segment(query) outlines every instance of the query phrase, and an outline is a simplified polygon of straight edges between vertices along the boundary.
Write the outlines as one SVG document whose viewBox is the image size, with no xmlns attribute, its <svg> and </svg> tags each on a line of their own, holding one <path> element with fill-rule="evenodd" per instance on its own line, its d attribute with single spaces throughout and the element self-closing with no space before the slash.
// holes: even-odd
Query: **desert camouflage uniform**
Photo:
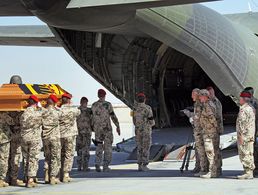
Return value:
<svg viewBox="0 0 258 195">
<path fill-rule="evenodd" d="M 211 101 L 213 102 L 216 108 L 216 118 L 218 125 L 218 136 L 214 138 L 215 140 L 214 144 L 216 164 L 218 174 L 220 174 L 222 170 L 222 156 L 220 148 L 220 135 L 224 133 L 223 120 L 222 105 L 221 103 L 217 97 L 214 97 Z"/>
<path fill-rule="evenodd" d="M 23 112 L 10 112 L 10 114 L 9 114 L 12 118 L 14 122 L 14 124 L 11 128 L 12 135 L 11 136 L 10 150 L 8 166 L 8 178 L 11 182 L 11 178 L 13 180 L 16 180 L 18 176 L 19 169 L 21 157 L 21 131 L 20 120 L 22 113 Z"/>
<path fill-rule="evenodd" d="M 217 175 L 217 169 L 215 159 L 215 149 L 216 139 L 218 136 L 217 126 L 218 124 L 216 120 L 216 108 L 213 102 L 211 101 L 207 101 L 209 102 L 203 103 L 202 110 L 200 117 L 200 125 L 203 131 L 203 136 L 205 152 L 209 162 L 209 173 L 210 171 L 212 177 L 216 177 Z"/>
<path fill-rule="evenodd" d="M 200 166 L 200 171 L 202 172 L 206 172 L 208 169 L 208 160 L 205 151 L 203 137 L 203 133 L 202 128 L 200 124 L 200 117 L 202 109 L 202 106 L 200 102 L 198 101 L 197 100 L 194 104 L 194 112 L 192 118 L 193 116 L 193 123 L 194 129 L 193 134 L 194 132 L 195 145 L 196 151 L 195 149 L 196 155 L 196 167 Z"/>
<path fill-rule="evenodd" d="M 27 108 L 21 116 L 21 139 L 22 153 L 25 163 L 26 161 L 25 168 L 25 176 L 31 178 L 36 177 L 38 169 L 38 165 L 39 157 L 41 147 L 41 143 L 42 121 L 42 111 L 33 106 Z"/>
<path fill-rule="evenodd" d="M 82 113 L 78 116 L 77 121 L 78 130 L 79 134 L 78 134 L 76 142 L 77 160 L 78 167 L 84 166 L 82 167 L 88 168 L 88 166 L 90 155 L 90 147 L 91 143 L 92 127 L 91 128 L 92 121 L 91 123 L 92 117 L 92 112 L 90 108 L 80 106 L 79 108 L 81 112 Z"/>
<path fill-rule="evenodd" d="M 42 138 L 43 142 L 44 154 L 45 158 L 44 169 L 47 170 L 50 177 L 55 177 L 58 175 L 60 167 L 61 167 L 61 152 L 60 133 L 59 120 L 60 112 L 58 109 L 51 105 L 50 105 L 45 109 L 43 109 L 42 116 L 42 121 L 43 125 L 42 128 Z"/>
<path fill-rule="evenodd" d="M 8 162 L 10 147 L 11 136 L 11 132 L 10 125 L 14 125 L 14 123 L 13 119 L 9 116 L 7 112 L 0 112 L 0 180 L 5 180 L 8 168 Z"/>
<path fill-rule="evenodd" d="M 253 152 L 253 148 L 255 129 L 255 115 L 253 109 L 250 105 L 246 104 L 245 104 L 241 106 L 240 105 L 240 110 L 238 115 L 236 127 L 237 129 L 238 136 L 242 135 L 243 137 L 243 143 L 241 146 L 238 141 L 238 148 L 239 156 L 240 160 L 243 165 L 245 171 L 253 171 L 255 167 L 254 162 Z"/>
<path fill-rule="evenodd" d="M 61 174 L 70 172 L 72 169 L 73 161 L 75 146 L 76 137 L 78 134 L 78 130 L 77 126 L 76 119 L 80 114 L 80 110 L 77 108 L 73 106 L 65 104 L 61 106 L 61 113 L 59 121 L 60 126 L 61 140 Z"/>
<path fill-rule="evenodd" d="M 116 127 L 119 127 L 119 123 L 117 118 L 113 110 L 112 104 L 106 101 L 99 100 L 92 105 L 92 110 L 93 116 L 92 121 L 93 119 L 93 126 L 95 134 L 95 139 L 100 142 L 105 142 L 102 144 L 98 144 L 98 145 L 96 149 L 96 154 L 95 165 L 100 166 L 102 162 L 103 148 L 104 150 L 104 158 L 103 165 L 104 167 L 108 167 L 111 162 L 112 158 L 112 150 L 113 136 L 111 123 L 110 118 L 111 118 Z"/>
<path fill-rule="evenodd" d="M 137 147 L 137 154 L 138 164 L 141 165 L 145 165 L 145 166 L 149 164 L 149 156 L 152 139 L 152 128 L 155 124 L 151 107 L 147 105 L 144 103 L 136 103 L 133 110 L 133 122 L 135 126 L 135 130 Z"/>
</svg>

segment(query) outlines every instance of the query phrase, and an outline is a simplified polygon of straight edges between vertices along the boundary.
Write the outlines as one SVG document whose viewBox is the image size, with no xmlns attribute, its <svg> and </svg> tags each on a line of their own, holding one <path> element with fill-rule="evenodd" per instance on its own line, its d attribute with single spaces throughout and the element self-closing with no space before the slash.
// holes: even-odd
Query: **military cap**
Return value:
<svg viewBox="0 0 258 195">
<path fill-rule="evenodd" d="M 138 93 L 137 96 L 138 97 L 144 97 L 145 98 L 146 97 L 144 93 L 140 92 L 142 93 Z"/>
<path fill-rule="evenodd" d="M 58 97 L 57 99 L 56 95 L 52 94 L 48 97 L 55 103 L 59 102 L 58 101 Z"/>
<path fill-rule="evenodd" d="M 198 88 L 196 88 L 191 91 L 194 92 L 198 94 L 200 93 L 200 89 Z"/>
<path fill-rule="evenodd" d="M 62 98 L 66 98 L 71 99 L 72 97 L 72 95 L 68 93 L 66 93 L 62 95 Z"/>
<path fill-rule="evenodd" d="M 98 92 L 98 97 L 105 97 L 106 95 L 106 91 L 103 89 L 99 89 Z"/>
<path fill-rule="evenodd" d="M 88 98 L 86 97 L 82 97 L 80 101 L 80 102 L 85 101 L 89 102 L 88 101 Z"/>
<path fill-rule="evenodd" d="M 207 96 L 208 98 L 209 94 L 209 91 L 205 89 L 200 90 L 200 94 L 199 92 L 200 96 Z"/>
<path fill-rule="evenodd" d="M 28 98 L 31 99 L 37 103 L 39 102 L 39 100 L 37 96 L 33 95 L 32 95 Z"/>
<path fill-rule="evenodd" d="M 241 97 L 247 98 L 251 98 L 252 96 L 252 94 L 250 92 L 246 91 L 245 91 L 241 93 L 240 96 Z"/>
</svg>

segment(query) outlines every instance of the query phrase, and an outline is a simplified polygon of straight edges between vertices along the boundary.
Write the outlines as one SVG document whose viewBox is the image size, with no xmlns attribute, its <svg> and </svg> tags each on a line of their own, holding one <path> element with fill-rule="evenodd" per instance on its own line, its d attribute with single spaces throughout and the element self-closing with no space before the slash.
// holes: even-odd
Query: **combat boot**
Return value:
<svg viewBox="0 0 258 195">
<path fill-rule="evenodd" d="M 29 188 L 33 188 L 37 186 L 37 184 L 35 183 L 33 178 L 28 178 L 27 180 L 26 187 Z"/>
<path fill-rule="evenodd" d="M 201 177 L 199 176 L 203 175 L 207 174 L 207 172 L 201 171 L 199 172 L 194 174 L 195 177 Z"/>
<path fill-rule="evenodd" d="M 140 163 L 138 166 L 138 171 L 142 171 L 142 165 Z"/>
<path fill-rule="evenodd" d="M 211 177 L 211 172 L 208 172 L 208 173 L 204 175 L 200 175 L 201 178 L 210 179 Z"/>
<path fill-rule="evenodd" d="M 25 183 L 21 180 L 16 179 L 18 178 L 12 178 L 10 182 L 10 185 L 13 186 L 23 186 Z"/>
<path fill-rule="evenodd" d="M 104 166 L 103 168 L 103 172 L 110 172 L 111 170 L 108 166 Z"/>
<path fill-rule="evenodd" d="M 99 165 L 95 165 L 96 172 L 101 172 L 101 169 Z"/>
<path fill-rule="evenodd" d="M 3 180 L 0 180 L 0 188 L 4 187 L 8 187 L 10 185 Z"/>
<path fill-rule="evenodd" d="M 60 180 L 57 178 L 53 176 L 50 178 L 50 183 L 51 185 L 60 184 Z"/>
<path fill-rule="evenodd" d="M 196 166 L 191 172 L 194 173 L 198 173 L 202 170 L 199 169 L 201 168 Z"/>
<path fill-rule="evenodd" d="M 70 178 L 69 173 L 64 173 L 63 182 L 64 183 L 72 182 L 70 181 L 73 179 Z"/>
<path fill-rule="evenodd" d="M 90 167 L 89 169 L 88 164 L 84 164 L 83 167 L 83 171 L 88 172 L 90 171 Z"/>
<path fill-rule="evenodd" d="M 253 175 L 253 171 L 247 170 L 248 171 L 244 171 L 246 172 L 242 175 L 237 176 L 238 179 L 253 179 L 254 178 Z"/>
<path fill-rule="evenodd" d="M 44 180 L 47 185 L 49 182 L 49 171 L 50 170 L 46 169 L 44 171 Z M 33 181 L 36 182 L 38 181 Z"/>
<path fill-rule="evenodd" d="M 148 165 L 142 165 L 142 171 L 145 172 L 149 171 L 150 169 L 146 166 Z"/>
</svg>

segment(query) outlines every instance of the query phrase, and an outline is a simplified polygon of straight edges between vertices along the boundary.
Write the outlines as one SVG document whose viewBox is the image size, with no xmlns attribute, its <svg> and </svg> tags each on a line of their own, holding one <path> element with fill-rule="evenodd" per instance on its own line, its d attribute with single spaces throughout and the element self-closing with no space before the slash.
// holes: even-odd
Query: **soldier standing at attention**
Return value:
<svg viewBox="0 0 258 195">
<path fill-rule="evenodd" d="M 75 147 L 76 137 L 78 134 L 78 130 L 77 126 L 76 119 L 80 114 L 80 110 L 78 108 L 74 107 L 71 105 L 71 101 L 72 95 L 70 94 L 63 94 L 62 99 L 61 113 L 59 121 L 60 126 L 61 140 L 61 170 L 60 174 L 61 180 L 62 182 L 67 183 L 71 181 L 71 179 L 69 175 L 69 173 L 72 169 L 74 154 Z"/>
<path fill-rule="evenodd" d="M 215 150 L 215 154 L 216 164 L 217 170 L 213 170 L 218 173 L 217 174 L 219 177 L 222 173 L 222 156 L 220 148 L 220 135 L 222 135 L 224 131 L 223 120 L 222 105 L 218 98 L 215 96 L 215 92 L 213 88 L 214 87 L 208 87 L 207 90 L 208 90 L 210 95 L 209 98 L 214 104 L 216 108 L 216 119 L 218 123 L 218 137 L 215 138 L 215 144 L 214 148 L 217 150 Z"/>
<path fill-rule="evenodd" d="M 105 90 L 99 88 L 98 93 L 99 100 L 92 105 L 93 122 L 93 126 L 95 134 L 95 139 L 97 143 L 96 152 L 95 167 L 97 172 L 101 172 L 100 164 L 102 163 L 103 149 L 104 151 L 103 172 L 109 172 L 110 170 L 109 166 L 111 162 L 112 158 L 112 151 L 113 135 L 111 123 L 110 118 L 111 118 L 113 122 L 116 126 L 118 135 L 120 135 L 120 129 L 118 120 L 113 110 L 112 104 L 109 102 L 105 101 L 106 94 Z"/>
<path fill-rule="evenodd" d="M 77 157 L 78 171 L 81 171 L 81 168 L 83 168 L 83 171 L 90 171 L 89 164 L 90 152 L 91 138 L 92 132 L 91 123 L 92 117 L 92 113 L 91 109 L 87 107 L 88 103 L 88 99 L 86 97 L 82 97 L 80 103 L 81 104 L 79 108 L 81 112 L 77 119 L 77 124 L 79 133 L 77 137 L 76 147 L 77 153 Z"/>
<path fill-rule="evenodd" d="M 9 186 L 9 184 L 5 181 L 8 168 L 8 161 L 10 148 L 11 134 L 10 125 L 14 125 L 14 121 L 13 120 L 7 113 L 8 112 L 0 112 L 0 188 Z"/>
<path fill-rule="evenodd" d="M 21 116 L 21 140 L 22 152 L 25 162 L 26 162 L 25 167 L 25 174 L 27 178 L 26 181 L 26 187 L 30 188 L 32 187 L 36 187 L 37 185 L 35 182 L 38 169 L 38 165 L 39 157 L 41 147 L 41 143 L 42 121 L 42 111 L 38 109 L 37 104 L 39 103 L 39 99 L 35 96 L 31 95 L 28 101 L 29 102 L 29 106 L 28 107 Z"/>
<path fill-rule="evenodd" d="M 54 95 L 50 95 L 48 99 L 47 100 L 47 105 L 45 109 L 43 109 L 42 114 L 42 124 L 43 122 L 42 131 L 42 135 L 43 145 L 45 160 L 44 167 L 45 179 L 45 183 L 49 183 L 53 185 L 60 183 L 59 179 L 57 177 L 59 170 L 61 166 L 61 152 L 60 133 L 59 120 L 60 112 L 55 106 L 55 105 L 58 101 L 57 97 Z"/>
<path fill-rule="evenodd" d="M 11 126 L 11 130 L 12 134 L 11 133 L 10 151 L 8 165 L 8 180 L 10 185 L 15 186 L 19 186 L 23 184 L 23 181 L 18 179 L 18 175 L 21 157 L 21 131 L 20 120 L 22 113 L 23 112 L 10 112 L 9 114 L 12 118 L 14 122 L 14 124 L 15 125 Z"/>
<path fill-rule="evenodd" d="M 253 154 L 254 150 L 253 146 L 254 142 L 255 126 L 255 114 L 253 108 L 249 105 L 252 97 L 251 93 L 247 92 L 242 92 L 240 95 L 240 101 L 239 99 L 240 107 L 240 108 L 236 124 L 237 135 L 238 141 L 238 147 L 239 157 L 244 169 L 244 174 L 239 176 L 238 175 L 238 179 L 253 179 L 253 171 L 255 167 Z"/>
<path fill-rule="evenodd" d="M 217 177 L 217 173 L 213 172 L 217 169 L 215 160 L 215 150 L 216 152 L 215 146 L 216 140 L 218 136 L 218 130 L 217 132 L 218 124 L 216 118 L 216 108 L 213 102 L 209 100 L 209 93 L 206 89 L 202 89 L 200 92 L 200 100 L 203 105 L 202 106 L 202 110 L 200 116 L 200 125 L 203 130 L 203 134 L 204 146 L 206 155 L 209 162 L 209 169 L 207 174 L 199 176 L 202 178 L 206 178 Z"/>
<path fill-rule="evenodd" d="M 205 152 L 204 144 L 203 139 L 203 133 L 202 129 L 200 125 L 200 117 L 202 106 L 199 99 L 200 89 L 196 89 L 198 88 L 192 90 L 192 97 L 194 104 L 194 112 L 191 112 L 188 110 L 187 109 L 183 110 L 185 115 L 188 116 L 190 121 L 193 126 L 193 131 L 195 142 L 195 154 L 196 160 L 195 167 L 193 171 L 194 172 L 196 173 L 195 176 L 199 176 L 203 174 L 207 173 L 208 167 L 208 161 Z"/>
<path fill-rule="evenodd" d="M 138 169 L 140 171 L 147 171 L 150 169 L 146 166 L 149 164 L 149 158 L 150 150 L 152 139 L 152 128 L 155 124 L 151 107 L 145 104 L 146 99 L 145 94 L 141 93 L 140 92 L 137 96 L 137 102 L 134 107 L 133 112 L 133 122 L 135 126 L 135 130 L 137 149 Z"/>
</svg>

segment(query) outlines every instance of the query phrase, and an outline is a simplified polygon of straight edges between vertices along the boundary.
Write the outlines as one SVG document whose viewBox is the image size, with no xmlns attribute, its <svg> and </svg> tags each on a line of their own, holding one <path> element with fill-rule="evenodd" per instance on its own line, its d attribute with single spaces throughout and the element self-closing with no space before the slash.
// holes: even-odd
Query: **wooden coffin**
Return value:
<svg viewBox="0 0 258 195">
<path fill-rule="evenodd" d="M 41 105 L 44 106 L 46 105 L 46 100 L 49 96 L 51 94 L 55 94 L 60 101 L 62 94 L 67 93 L 67 92 L 58 85 L 54 84 L 19 84 L 20 85 L 14 84 L 3 84 L 0 89 L 0 111 L 22 111 L 27 107 L 28 103 L 27 101 L 31 94 L 32 95 L 36 95 L 40 100 Z M 59 100 L 58 104 L 60 104 Z"/>
</svg>

